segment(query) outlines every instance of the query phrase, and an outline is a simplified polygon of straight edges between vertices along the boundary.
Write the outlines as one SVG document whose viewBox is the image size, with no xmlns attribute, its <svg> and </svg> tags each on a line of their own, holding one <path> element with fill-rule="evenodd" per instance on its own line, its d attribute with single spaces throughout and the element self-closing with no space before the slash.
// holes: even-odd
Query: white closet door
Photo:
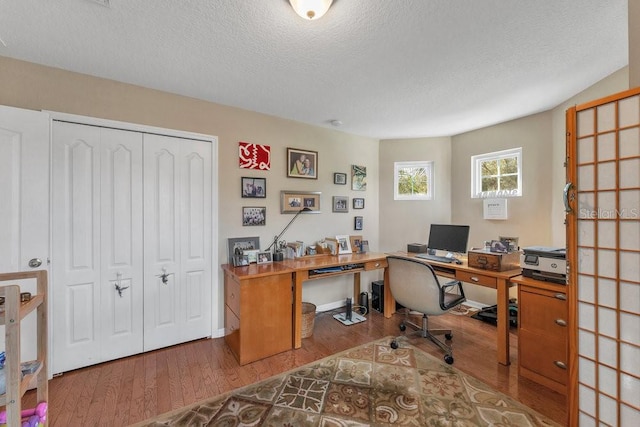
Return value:
<svg viewBox="0 0 640 427">
<path fill-rule="evenodd" d="M 36 111 L 0 106 L 0 273 L 48 269 L 47 259 L 49 255 L 49 114 Z M 34 339 L 35 331 L 35 314 L 28 316 L 22 324 L 24 338 L 21 342 L 22 361 L 36 359 L 36 348 Z M 36 293 L 35 281 L 20 281 L 21 290 Z M 0 350 L 4 350 L 4 340 L 0 344 Z M 30 260 L 34 260 L 34 264 L 30 267 Z M 4 334 L 4 325 L 0 330 Z"/>
<path fill-rule="evenodd" d="M 100 145 L 101 153 L 101 255 L 102 359 L 108 360 L 143 352 L 143 240 L 142 189 L 142 136 L 138 133 L 102 128 Z"/>
<path fill-rule="evenodd" d="M 144 231 L 145 261 L 145 278 L 144 347 L 145 351 L 211 335 L 211 219 L 211 143 L 207 142 L 148 134 L 144 136 L 144 199 L 145 221 Z"/>
<path fill-rule="evenodd" d="M 52 372 L 57 373 L 136 353 L 141 351 L 142 329 L 140 313 L 142 309 L 142 245 L 141 174 L 142 134 L 62 122 L 53 122 L 52 222 L 53 226 L 52 297 L 53 349 Z M 115 288 L 119 279 L 121 287 L 127 287 L 120 296 Z"/>
</svg>

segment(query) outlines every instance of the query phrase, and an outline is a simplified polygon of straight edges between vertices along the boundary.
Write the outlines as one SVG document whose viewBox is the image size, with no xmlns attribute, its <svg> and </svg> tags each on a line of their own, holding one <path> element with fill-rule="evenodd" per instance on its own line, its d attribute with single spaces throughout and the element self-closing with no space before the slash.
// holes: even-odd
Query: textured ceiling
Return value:
<svg viewBox="0 0 640 427">
<path fill-rule="evenodd" d="M 306 21 L 297 16 L 284 0 L 0 0 L 0 55 L 197 98 L 319 126 L 331 127 L 331 120 L 342 120 L 341 131 L 381 139 L 453 135 L 553 108 L 565 100 L 628 64 L 627 0 L 336 0 L 326 15 L 318 21 Z"/>
</svg>

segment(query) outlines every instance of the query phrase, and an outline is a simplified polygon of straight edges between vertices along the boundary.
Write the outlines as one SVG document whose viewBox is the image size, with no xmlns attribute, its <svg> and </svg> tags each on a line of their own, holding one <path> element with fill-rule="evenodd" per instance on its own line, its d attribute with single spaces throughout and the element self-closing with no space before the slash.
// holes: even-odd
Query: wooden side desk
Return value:
<svg viewBox="0 0 640 427">
<path fill-rule="evenodd" d="M 360 272 L 387 268 L 386 254 L 378 253 L 364 253 L 366 254 L 321 255 L 265 264 L 234 267 L 227 264 L 221 265 L 224 272 L 225 302 L 225 340 L 241 365 L 293 348 L 300 348 L 302 344 L 302 285 L 304 281 L 330 277 L 338 275 L 353 274 L 354 300 L 356 302 L 360 292 Z M 317 273 L 316 270 L 333 267 L 341 268 L 337 271 Z"/>
<path fill-rule="evenodd" d="M 501 365 L 510 365 L 509 344 L 509 315 L 508 311 L 509 299 L 509 287 L 513 285 L 510 279 L 521 274 L 521 269 L 503 271 L 499 272 L 469 267 L 466 258 L 461 259 L 462 264 L 437 262 L 414 257 L 416 254 L 404 252 L 395 252 L 387 255 L 405 256 L 424 262 L 432 266 L 437 275 L 452 278 L 467 283 L 497 289 L 497 360 Z M 388 286 L 384 286 L 385 317 L 391 317 L 395 309 L 395 301 Z M 389 283 L 388 273 L 385 268 L 385 283 Z"/>
</svg>

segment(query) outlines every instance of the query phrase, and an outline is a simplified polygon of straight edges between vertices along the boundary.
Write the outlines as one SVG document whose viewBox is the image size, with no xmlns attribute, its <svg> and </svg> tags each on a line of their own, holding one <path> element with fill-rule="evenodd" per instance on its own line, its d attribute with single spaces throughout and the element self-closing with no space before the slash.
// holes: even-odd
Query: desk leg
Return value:
<svg viewBox="0 0 640 427">
<path fill-rule="evenodd" d="M 509 344 L 509 312 L 508 308 L 509 304 L 509 284 L 508 280 L 498 278 L 497 283 L 497 359 L 500 364 L 505 365 L 510 365 Z"/>
<path fill-rule="evenodd" d="M 354 297 L 353 300 L 353 305 L 358 305 L 359 303 L 359 299 L 361 284 L 361 276 L 360 272 L 356 272 L 354 273 L 353 286 Z"/>
<path fill-rule="evenodd" d="M 384 268 L 384 318 L 391 318 L 395 312 L 396 304 L 395 300 L 390 290 L 388 268 Z"/>
<path fill-rule="evenodd" d="M 305 280 L 308 279 L 308 271 L 299 271 L 294 273 L 293 274 L 293 345 L 294 349 L 300 348 L 302 343 L 302 285 Z"/>
</svg>

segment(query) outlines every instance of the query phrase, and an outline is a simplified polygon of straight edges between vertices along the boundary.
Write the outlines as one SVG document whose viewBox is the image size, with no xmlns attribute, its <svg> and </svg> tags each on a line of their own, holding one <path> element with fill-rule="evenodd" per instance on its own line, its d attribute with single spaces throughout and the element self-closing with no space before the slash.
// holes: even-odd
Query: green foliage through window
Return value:
<svg viewBox="0 0 640 427">
<path fill-rule="evenodd" d="M 395 162 L 394 181 L 395 187 L 394 196 L 395 200 L 427 200 L 432 199 L 432 162 Z"/>
</svg>

